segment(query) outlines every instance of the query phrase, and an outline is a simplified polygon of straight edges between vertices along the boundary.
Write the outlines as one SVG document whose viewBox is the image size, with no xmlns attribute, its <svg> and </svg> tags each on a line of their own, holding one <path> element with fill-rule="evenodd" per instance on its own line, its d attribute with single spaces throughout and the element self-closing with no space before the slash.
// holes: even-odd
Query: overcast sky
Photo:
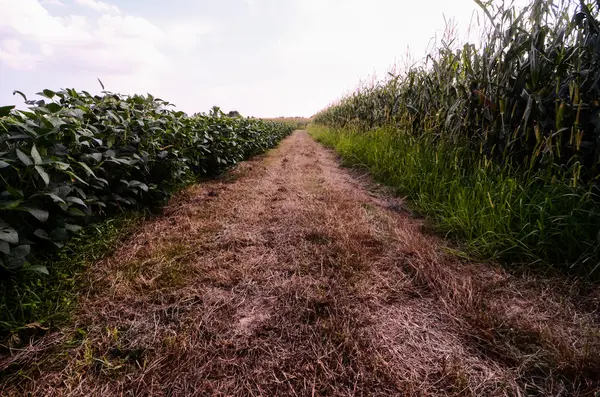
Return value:
<svg viewBox="0 0 600 397">
<path fill-rule="evenodd" d="M 414 59 L 421 59 L 432 37 L 443 32 L 446 19 L 453 19 L 463 37 L 477 7 L 473 0 L 440 0 L 418 1 L 380 0 L 30 0 L 0 0 L 0 106 L 22 103 L 22 98 L 11 95 L 16 88 L 31 96 L 43 89 L 73 88 L 98 93 L 100 88 L 96 78 L 100 78 L 109 91 L 124 93 L 150 93 L 177 105 L 178 109 L 188 112 L 206 111 L 216 105 L 227 111 L 235 109 L 248 116 L 268 117 L 287 116 L 310 116 L 357 85 L 360 80 L 374 74 L 384 75 L 394 63 L 401 61 L 409 51 Z"/>
</svg>

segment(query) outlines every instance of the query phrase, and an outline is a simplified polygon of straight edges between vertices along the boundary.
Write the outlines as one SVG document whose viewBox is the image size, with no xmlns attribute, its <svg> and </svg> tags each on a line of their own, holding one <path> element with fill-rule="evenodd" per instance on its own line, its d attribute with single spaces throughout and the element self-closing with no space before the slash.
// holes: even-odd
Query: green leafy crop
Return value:
<svg viewBox="0 0 600 397">
<path fill-rule="evenodd" d="M 29 259 L 33 254 L 59 247 L 88 223 L 126 208 L 152 205 L 165 199 L 174 189 L 202 174 L 211 174 L 276 145 L 292 128 L 281 123 L 237 117 L 227 117 L 217 108 L 210 114 L 197 114 L 189 118 L 185 113 L 173 110 L 169 102 L 150 96 L 125 96 L 105 91 L 99 96 L 69 89 L 56 92 L 47 89 L 38 94 L 44 99 L 31 102 L 21 93 L 29 107 L 27 111 L 16 110 L 10 106 L 0 107 L 0 273 L 3 279 L 22 271 L 49 272 L 46 267 L 29 265 Z"/>
</svg>

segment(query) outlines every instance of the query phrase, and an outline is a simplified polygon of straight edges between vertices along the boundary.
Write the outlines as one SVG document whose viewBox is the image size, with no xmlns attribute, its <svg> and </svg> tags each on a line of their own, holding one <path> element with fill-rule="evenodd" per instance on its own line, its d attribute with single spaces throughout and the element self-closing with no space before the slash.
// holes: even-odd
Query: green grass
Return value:
<svg viewBox="0 0 600 397">
<path fill-rule="evenodd" d="M 68 320 L 77 302 L 77 294 L 81 286 L 81 276 L 94 263 L 115 249 L 119 242 L 147 217 L 147 213 L 139 211 L 126 213 L 87 227 L 78 235 L 70 240 L 61 250 L 44 258 L 40 256 L 32 261 L 37 265 L 45 265 L 49 270 L 49 275 L 39 274 L 19 278 L 14 276 L 0 281 L 0 338 L 4 341 L 11 337 L 24 336 L 28 330 L 34 333 L 59 324 Z"/>
<path fill-rule="evenodd" d="M 312 124 L 308 129 L 314 138 L 337 151 L 347 165 L 366 167 L 378 181 L 398 189 L 398 193 L 405 195 L 414 203 L 415 209 L 431 218 L 442 233 L 464 242 L 466 252 L 479 258 L 490 258 L 517 264 L 535 264 L 542 268 L 554 267 L 574 274 L 597 275 L 600 259 L 600 208 L 597 195 L 579 185 L 573 186 L 571 179 L 557 180 L 552 170 L 528 171 L 490 161 L 478 153 L 469 150 L 459 142 L 448 142 L 427 134 L 416 136 L 391 127 L 383 127 L 366 132 L 350 129 L 339 129 Z"/>
</svg>

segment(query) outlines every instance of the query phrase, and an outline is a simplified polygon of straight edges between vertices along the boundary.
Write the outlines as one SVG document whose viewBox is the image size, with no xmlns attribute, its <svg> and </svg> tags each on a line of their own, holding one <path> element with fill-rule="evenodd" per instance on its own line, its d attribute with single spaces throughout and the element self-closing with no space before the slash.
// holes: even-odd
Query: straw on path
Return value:
<svg viewBox="0 0 600 397">
<path fill-rule="evenodd" d="M 576 282 L 527 276 L 516 277 L 490 264 L 463 263 L 443 252 L 443 241 L 421 232 L 421 224 L 402 209 L 404 204 L 364 178 L 340 167 L 334 154 L 319 146 L 303 131 L 297 131 L 269 154 L 244 163 L 225 178 L 192 186 L 174 197 L 162 215 L 141 226 L 117 251 L 90 269 L 72 328 L 51 333 L 20 352 L 0 359 L 2 369 L 26 369 L 27 379 L 10 370 L 0 386 L 0 395 L 71 396 L 457 396 L 592 395 L 599 379 L 598 290 L 582 290 Z"/>
</svg>

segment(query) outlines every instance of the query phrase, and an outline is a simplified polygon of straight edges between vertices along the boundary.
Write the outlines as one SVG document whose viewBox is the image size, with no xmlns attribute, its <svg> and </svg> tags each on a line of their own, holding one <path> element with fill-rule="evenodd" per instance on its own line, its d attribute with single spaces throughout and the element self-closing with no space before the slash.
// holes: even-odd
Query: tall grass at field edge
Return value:
<svg viewBox="0 0 600 397">
<path fill-rule="evenodd" d="M 396 127 L 383 127 L 361 133 L 350 128 L 331 128 L 312 124 L 308 130 L 316 140 L 337 151 L 347 165 L 366 167 L 378 181 L 395 188 L 414 203 L 415 209 L 432 219 L 441 232 L 465 243 L 465 251 L 474 256 L 521 264 L 535 265 L 541 268 L 549 266 L 574 274 L 598 276 L 600 267 L 600 209 L 597 192 L 580 186 L 572 186 L 569 180 L 557 180 L 551 170 L 533 172 L 495 163 L 469 150 L 463 145 L 433 138 L 425 134 L 421 136 L 404 133 Z"/>
</svg>

